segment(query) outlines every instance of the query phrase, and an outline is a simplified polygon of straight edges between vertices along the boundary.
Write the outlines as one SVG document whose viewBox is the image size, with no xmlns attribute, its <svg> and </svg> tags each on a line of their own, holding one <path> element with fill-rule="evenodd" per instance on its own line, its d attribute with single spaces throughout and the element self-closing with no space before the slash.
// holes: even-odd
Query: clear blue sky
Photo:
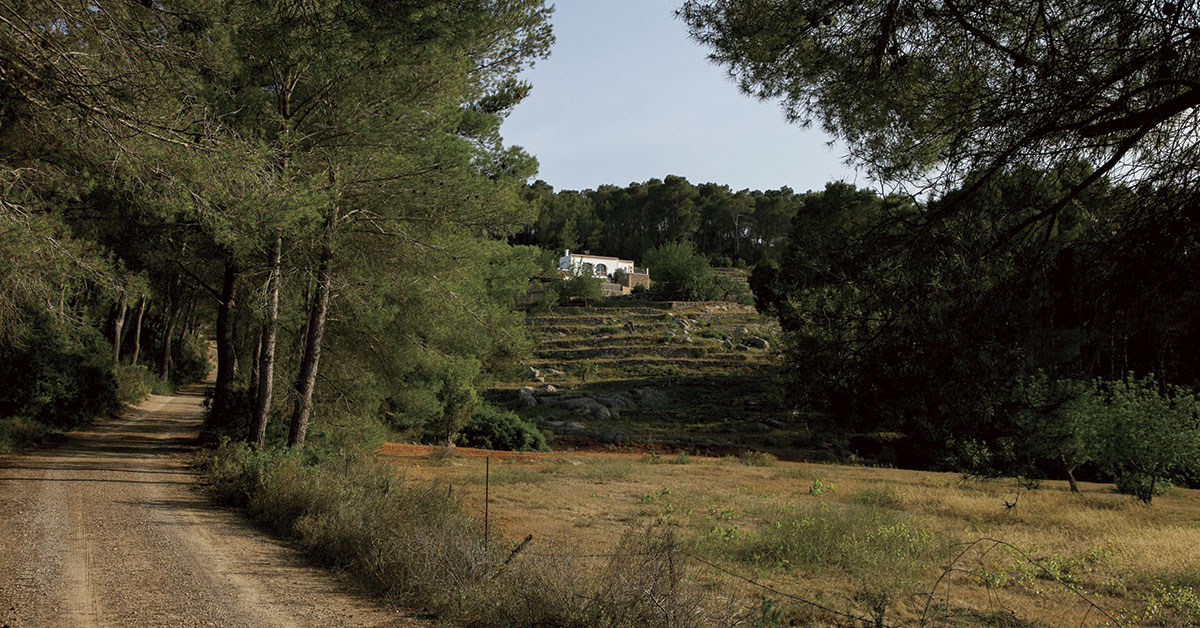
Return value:
<svg viewBox="0 0 1200 628">
<path fill-rule="evenodd" d="M 553 22 L 556 41 L 550 58 L 540 62 L 522 77 L 534 86 L 530 96 L 516 107 L 501 128 L 506 143 L 522 146 L 540 160 L 539 176 L 557 190 L 594 188 L 603 184 L 625 185 L 675 173 L 694 183 L 716 182 L 738 189 L 775 189 L 786 185 L 799 192 L 823 189 L 827 181 L 844 180 L 867 187 L 869 180 L 843 164 L 844 149 L 825 145 L 831 139 L 819 129 L 787 124 L 777 103 L 760 102 L 741 93 L 721 68 L 708 61 L 706 50 L 688 38 L 684 24 L 672 15 L 682 0 L 564 0 L 557 2 Z"/>
</svg>

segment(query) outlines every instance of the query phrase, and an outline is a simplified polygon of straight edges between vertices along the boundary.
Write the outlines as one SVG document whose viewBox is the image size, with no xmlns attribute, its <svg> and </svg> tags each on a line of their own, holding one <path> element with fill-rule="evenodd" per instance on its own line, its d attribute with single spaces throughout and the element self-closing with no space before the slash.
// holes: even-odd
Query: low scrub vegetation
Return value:
<svg viewBox="0 0 1200 628">
<path fill-rule="evenodd" d="M 270 449 L 257 452 L 245 444 L 226 442 L 208 453 L 201 463 L 219 500 L 245 508 L 255 522 L 297 542 L 318 562 L 353 573 L 369 588 L 404 603 L 429 610 L 446 619 L 473 626 L 730 626 L 738 623 L 742 608 L 729 605 L 692 581 L 673 531 L 656 527 L 632 527 L 608 553 L 600 570 L 565 546 L 541 542 L 536 553 L 493 533 L 490 537 L 477 519 L 441 488 L 402 481 L 373 455 L 340 451 Z"/>
</svg>

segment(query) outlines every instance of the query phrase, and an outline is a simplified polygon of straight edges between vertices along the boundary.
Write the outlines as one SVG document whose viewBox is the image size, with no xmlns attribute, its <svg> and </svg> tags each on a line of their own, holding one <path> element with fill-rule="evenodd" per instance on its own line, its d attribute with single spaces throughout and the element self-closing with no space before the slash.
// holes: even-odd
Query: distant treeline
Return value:
<svg viewBox="0 0 1200 628">
<path fill-rule="evenodd" d="M 594 190 L 575 191 L 567 190 L 556 191 L 541 179 L 528 187 L 526 195 L 538 210 L 538 218 L 515 237 L 516 243 L 537 245 L 550 250 L 572 249 L 642 261 L 646 251 L 670 242 L 690 242 L 716 266 L 751 266 L 777 260 L 797 210 L 803 205 L 805 194 L 795 192 L 787 187 L 766 191 L 748 190 L 734 191 L 727 185 L 712 183 L 693 184 L 683 177 L 671 175 L 625 186 L 603 185 Z"/>
</svg>

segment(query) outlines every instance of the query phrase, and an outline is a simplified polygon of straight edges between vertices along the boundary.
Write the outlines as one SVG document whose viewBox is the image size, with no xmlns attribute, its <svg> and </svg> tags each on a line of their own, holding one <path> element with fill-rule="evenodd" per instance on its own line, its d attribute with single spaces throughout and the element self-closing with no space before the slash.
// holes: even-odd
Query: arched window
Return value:
<svg viewBox="0 0 1200 628">
<path fill-rule="evenodd" d="M 602 275 L 607 276 L 608 272 L 607 266 L 602 263 L 598 263 L 600 264 L 596 264 L 595 269 L 597 275 Z"/>
</svg>

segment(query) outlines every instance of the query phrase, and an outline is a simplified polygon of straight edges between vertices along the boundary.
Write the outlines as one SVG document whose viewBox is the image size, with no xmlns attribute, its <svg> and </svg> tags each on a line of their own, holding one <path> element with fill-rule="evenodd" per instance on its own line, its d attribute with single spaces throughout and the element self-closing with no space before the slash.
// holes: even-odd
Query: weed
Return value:
<svg viewBox="0 0 1200 628">
<path fill-rule="evenodd" d="M 863 505 L 894 509 L 900 509 L 902 506 L 902 502 L 894 489 L 889 486 L 881 486 L 877 487 L 869 487 L 858 492 L 852 498 L 853 502 Z"/>
<path fill-rule="evenodd" d="M 669 488 L 663 488 L 656 492 L 644 495 L 639 498 L 639 501 L 646 503 L 651 503 L 657 501 L 661 498 L 673 494 Z"/>
<path fill-rule="evenodd" d="M 810 495 L 819 497 L 826 492 L 834 492 L 834 486 L 832 483 L 824 485 L 820 479 L 814 479 L 812 484 L 809 489 L 809 493 Z"/>
<path fill-rule="evenodd" d="M 738 455 L 738 460 L 744 465 L 756 467 L 769 467 L 776 464 L 777 458 L 773 455 L 767 452 L 751 451 L 746 451 Z"/>
<path fill-rule="evenodd" d="M 0 454 L 8 453 L 44 442 L 59 431 L 43 423 L 24 417 L 17 416 L 0 418 Z"/>
</svg>

